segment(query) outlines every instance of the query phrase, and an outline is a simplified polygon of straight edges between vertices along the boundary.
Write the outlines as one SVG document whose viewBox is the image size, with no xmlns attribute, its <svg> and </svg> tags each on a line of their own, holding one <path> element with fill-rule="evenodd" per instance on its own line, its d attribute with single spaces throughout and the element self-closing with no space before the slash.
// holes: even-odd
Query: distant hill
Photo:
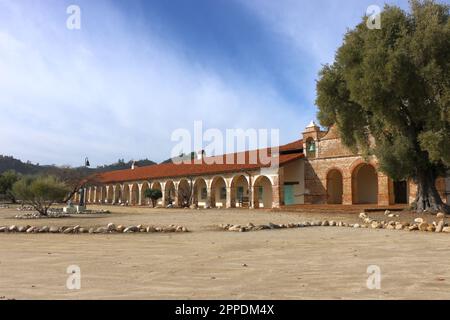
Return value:
<svg viewBox="0 0 450 320">
<path fill-rule="evenodd" d="M 189 154 L 182 154 L 179 156 L 175 158 L 170 158 L 161 162 L 161 164 L 174 163 L 172 162 L 179 161 L 194 160 L 196 157 L 196 152 L 192 152 Z"/>
<path fill-rule="evenodd" d="M 132 160 L 126 162 L 122 159 L 115 163 L 107 165 L 99 166 L 96 168 L 76 167 L 72 168 L 65 166 L 46 165 L 34 164 L 29 161 L 24 162 L 11 156 L 6 156 L 0 155 L 0 174 L 4 172 L 9 170 L 13 170 L 19 173 L 24 174 L 55 174 L 62 170 L 72 169 L 83 172 L 87 175 L 101 172 L 119 170 L 131 168 Z M 152 165 L 157 163 L 147 159 L 135 161 L 135 165 L 139 167 L 144 166 Z"/>
</svg>

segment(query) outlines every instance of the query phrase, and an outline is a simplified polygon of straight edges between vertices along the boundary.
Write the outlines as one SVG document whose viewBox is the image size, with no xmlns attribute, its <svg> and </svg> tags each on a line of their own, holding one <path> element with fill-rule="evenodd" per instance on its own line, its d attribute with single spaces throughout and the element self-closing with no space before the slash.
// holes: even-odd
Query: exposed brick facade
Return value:
<svg viewBox="0 0 450 320">
<path fill-rule="evenodd" d="M 356 155 L 343 145 L 335 128 L 331 128 L 328 132 L 320 131 L 320 128 L 312 123 L 303 134 L 304 148 L 306 156 L 305 160 L 305 203 L 316 204 L 323 204 L 330 203 L 330 199 L 340 198 L 330 194 L 329 188 L 331 171 L 337 170 L 340 174 L 342 181 L 342 204 L 348 205 L 359 203 L 372 203 L 380 205 L 388 205 L 398 203 L 404 192 L 404 199 L 409 203 L 413 202 L 418 188 L 411 180 L 400 185 L 378 170 L 377 158 L 372 157 L 366 161 L 361 155 Z M 443 200 L 447 202 L 448 189 L 445 178 L 439 178 L 435 184 Z M 361 168 L 366 167 L 365 171 L 370 173 L 371 169 L 365 166 L 372 166 L 375 172 L 372 180 L 369 175 L 363 177 Z M 366 197 L 358 200 L 358 194 L 368 191 L 360 197 Z M 314 143 L 314 151 L 311 151 L 311 143 Z M 339 177 L 338 173 L 333 175 Z"/>
</svg>

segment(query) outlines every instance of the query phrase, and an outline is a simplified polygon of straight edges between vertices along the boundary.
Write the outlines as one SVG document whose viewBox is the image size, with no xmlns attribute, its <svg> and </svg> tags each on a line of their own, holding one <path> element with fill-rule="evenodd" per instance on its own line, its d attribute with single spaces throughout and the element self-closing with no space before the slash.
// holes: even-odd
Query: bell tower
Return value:
<svg viewBox="0 0 450 320">
<path fill-rule="evenodd" d="M 305 154 L 307 158 L 316 158 L 318 155 L 318 144 L 320 137 L 320 127 L 313 121 L 311 121 L 308 125 L 303 133 L 303 149 Z"/>
</svg>

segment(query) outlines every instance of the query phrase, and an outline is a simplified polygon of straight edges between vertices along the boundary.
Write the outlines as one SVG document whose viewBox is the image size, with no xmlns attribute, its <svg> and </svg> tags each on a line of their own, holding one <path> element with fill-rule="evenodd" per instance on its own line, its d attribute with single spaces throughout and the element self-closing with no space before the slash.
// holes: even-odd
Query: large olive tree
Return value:
<svg viewBox="0 0 450 320">
<path fill-rule="evenodd" d="M 319 109 L 318 118 L 322 125 L 327 126 L 335 125 L 340 132 L 343 143 L 355 151 L 361 152 L 366 156 L 375 155 L 379 161 L 380 169 L 393 179 L 404 179 L 411 178 L 419 185 L 414 205 L 417 211 L 441 211 L 450 212 L 449 206 L 444 204 L 435 187 L 436 178 L 446 172 L 450 165 L 450 31 L 449 6 L 428 0 L 422 1 L 410 1 L 410 11 L 406 12 L 395 6 L 386 6 L 381 14 L 381 29 L 369 29 L 366 24 L 367 16 L 352 30 L 348 31 L 332 65 L 325 65 L 321 71 L 317 86 L 317 96 L 316 103 Z"/>
</svg>

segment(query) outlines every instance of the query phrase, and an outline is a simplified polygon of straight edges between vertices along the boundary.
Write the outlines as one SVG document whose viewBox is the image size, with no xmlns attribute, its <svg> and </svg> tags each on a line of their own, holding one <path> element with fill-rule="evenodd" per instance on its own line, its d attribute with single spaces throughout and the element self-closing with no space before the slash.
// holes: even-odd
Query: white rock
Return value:
<svg viewBox="0 0 450 320">
<path fill-rule="evenodd" d="M 106 233 L 108 232 L 107 228 L 103 227 L 101 227 L 97 228 L 94 232 L 95 233 Z"/>
<path fill-rule="evenodd" d="M 49 228 L 50 229 L 48 226 L 44 226 L 40 228 L 38 232 L 41 233 L 45 233 L 49 232 Z"/>
<path fill-rule="evenodd" d="M 443 231 L 444 225 L 444 221 L 442 220 L 438 222 L 436 226 L 435 232 L 439 233 Z"/>
<path fill-rule="evenodd" d="M 30 227 L 26 230 L 27 233 L 31 233 L 34 232 L 35 228 L 34 226 Z"/>
<path fill-rule="evenodd" d="M 69 228 L 65 228 L 63 232 L 65 234 L 72 233 L 73 231 L 73 227 L 67 227 Z"/>
<path fill-rule="evenodd" d="M 423 218 L 418 218 L 414 219 L 415 224 L 416 223 L 420 223 L 419 224 L 424 222 Z"/>
<path fill-rule="evenodd" d="M 26 226 L 20 226 L 17 228 L 17 232 L 27 232 L 25 231 L 29 228 Z"/>
<path fill-rule="evenodd" d="M 382 227 L 381 223 L 377 222 L 378 221 L 373 221 L 371 224 L 371 228 L 376 229 L 381 229 Z"/>
<path fill-rule="evenodd" d="M 442 230 L 442 232 L 449 233 L 450 233 L 450 227 L 444 227 Z"/>
<path fill-rule="evenodd" d="M 239 231 L 241 227 L 240 225 L 233 225 L 227 229 L 230 231 Z"/>
<path fill-rule="evenodd" d="M 439 219 L 444 219 L 445 218 L 445 214 L 441 212 L 440 212 L 435 216 Z"/>
</svg>

